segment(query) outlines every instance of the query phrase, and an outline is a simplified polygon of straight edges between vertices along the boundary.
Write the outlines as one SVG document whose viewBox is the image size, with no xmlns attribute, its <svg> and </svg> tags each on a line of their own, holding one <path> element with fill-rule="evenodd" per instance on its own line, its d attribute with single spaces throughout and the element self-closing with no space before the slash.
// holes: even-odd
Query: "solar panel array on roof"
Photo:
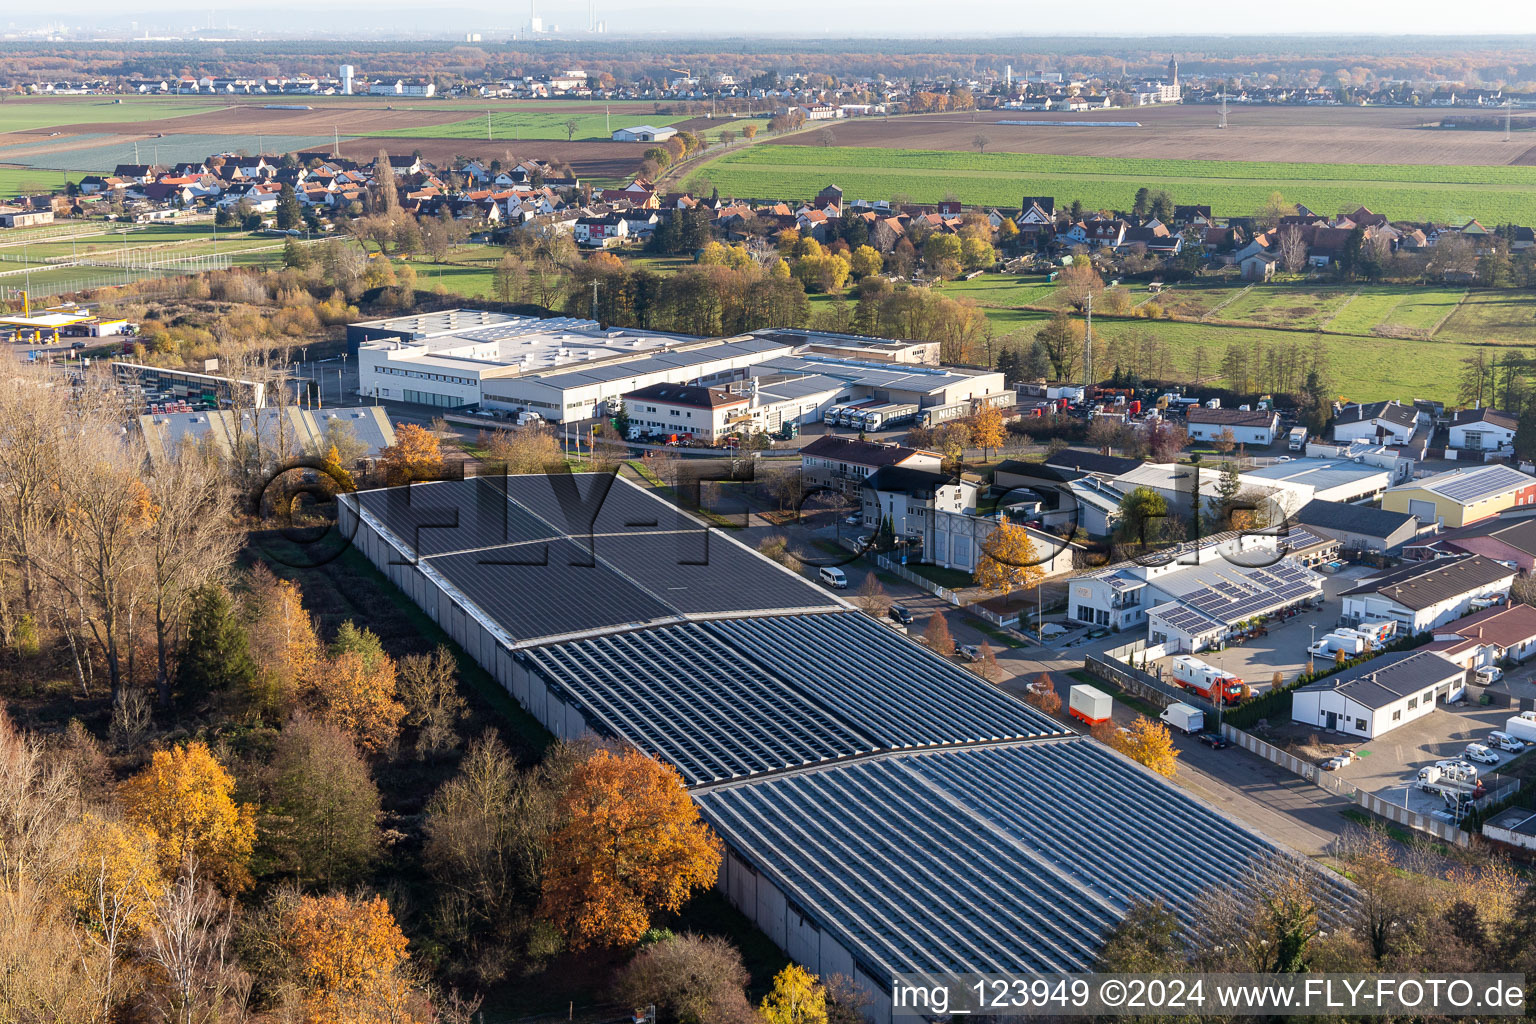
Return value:
<svg viewBox="0 0 1536 1024">
<path fill-rule="evenodd" d="M 608 731 L 675 764 L 691 785 L 880 750 L 1063 734 L 1065 730 L 1051 719 L 855 612 L 837 614 L 738 619 L 681 624 L 532 648 L 523 655 L 548 681 L 571 695 Z"/>
<path fill-rule="evenodd" d="M 1288 605 L 1321 592 L 1320 576 L 1286 559 L 1269 566 L 1244 568 L 1221 572 L 1205 587 L 1180 597 L 1182 603 L 1224 623 L 1230 623 Z"/>
<path fill-rule="evenodd" d="M 1072 739 L 881 757 L 758 781 L 707 788 L 695 794 L 706 819 L 760 871 L 767 871 L 813 919 L 850 939 L 856 956 L 886 974 L 926 972 L 1078 971 L 1091 969 L 1103 935 L 1137 898 L 1160 897 L 1187 922 L 1193 922 L 1213 883 L 1243 878 L 1247 868 L 1269 858 L 1290 856 L 1089 740 Z M 1346 901 L 1344 885 L 1320 875 Z"/>
<path fill-rule="evenodd" d="M 1196 636 L 1210 630 L 1223 627 L 1224 623 L 1198 610 L 1175 603 L 1169 603 L 1149 610 L 1148 615 L 1155 615 L 1170 627 L 1190 636 Z"/>
<path fill-rule="evenodd" d="M 1417 484 L 1458 503 L 1470 503 L 1514 489 L 1536 484 L 1536 479 L 1508 466 L 1495 465 L 1464 473 L 1458 472 L 1447 473 L 1428 481 L 1421 481 Z"/>
<path fill-rule="evenodd" d="M 829 592 L 752 552 L 667 503 L 608 473 L 479 477 L 365 492 L 354 496 L 365 512 L 381 523 L 406 554 L 402 561 L 426 563 L 495 620 L 504 633 L 519 642 L 692 615 L 837 609 L 843 607 Z"/>
<path fill-rule="evenodd" d="M 726 620 L 706 623 L 704 627 L 771 671 L 791 681 L 867 731 L 887 747 L 1002 739 L 1063 732 L 1056 722 L 919 645 L 903 639 L 861 613 Z"/>
</svg>

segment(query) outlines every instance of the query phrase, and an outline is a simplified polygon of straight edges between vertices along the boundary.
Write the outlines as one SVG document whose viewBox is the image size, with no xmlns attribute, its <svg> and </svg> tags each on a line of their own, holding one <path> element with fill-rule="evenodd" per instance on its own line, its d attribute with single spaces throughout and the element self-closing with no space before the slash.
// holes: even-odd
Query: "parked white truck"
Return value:
<svg viewBox="0 0 1536 1024">
<path fill-rule="evenodd" d="M 1528 743 L 1536 742 L 1536 711 L 1526 711 L 1508 719 L 1503 731 L 1515 738 Z"/>
<path fill-rule="evenodd" d="M 1298 426 L 1289 430 L 1288 439 L 1288 448 L 1292 451 L 1300 451 L 1304 450 L 1308 436 L 1308 431 L 1306 427 L 1302 426 Z"/>
<path fill-rule="evenodd" d="M 1204 720 L 1203 711 L 1185 703 L 1175 703 L 1168 706 L 1160 716 L 1160 720 L 1190 735 L 1196 734 L 1204 730 Z"/>
</svg>

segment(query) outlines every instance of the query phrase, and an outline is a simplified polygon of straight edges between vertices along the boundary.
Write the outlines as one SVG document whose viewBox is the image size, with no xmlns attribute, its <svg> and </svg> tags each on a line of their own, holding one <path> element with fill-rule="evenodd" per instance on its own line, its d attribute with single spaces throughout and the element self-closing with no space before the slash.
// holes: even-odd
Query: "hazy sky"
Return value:
<svg viewBox="0 0 1536 1024">
<path fill-rule="evenodd" d="M 597 0 L 597 13 L 615 34 L 673 33 L 790 36 L 794 34 L 921 37 L 1065 34 L 1413 34 L 1536 33 L 1536 5 L 1526 0 L 1294 0 L 1269 4 L 1226 0 L 1174 0 L 1170 4 L 1137 0 L 1092 0 L 1088 3 L 1025 4 L 1012 0 L 954 0 L 941 4 L 903 0 L 845 0 L 830 6 L 819 0 L 781 0 L 764 6 L 734 0 Z M 445 34 L 473 29 L 500 34 L 527 23 L 528 0 L 479 7 L 417 0 L 328 0 L 327 4 L 302 6 L 289 0 L 274 0 L 256 5 L 168 0 L 143 0 L 126 9 L 114 0 L 63 0 L 44 9 L 11 9 L 0 21 L 21 28 L 50 17 L 74 26 L 96 17 L 104 24 L 136 19 L 142 24 L 226 25 L 247 29 L 271 26 L 274 12 L 301 8 L 305 21 L 339 19 L 327 31 L 346 26 L 352 11 L 371 15 L 353 23 L 376 31 L 438 29 Z M 570 30 L 586 26 L 586 0 L 540 0 L 539 15 Z"/>
</svg>

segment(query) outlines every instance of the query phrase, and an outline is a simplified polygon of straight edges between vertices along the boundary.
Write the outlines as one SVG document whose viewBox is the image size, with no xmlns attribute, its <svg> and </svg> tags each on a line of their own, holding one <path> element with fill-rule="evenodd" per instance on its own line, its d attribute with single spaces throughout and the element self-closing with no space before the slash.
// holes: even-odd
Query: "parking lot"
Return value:
<svg viewBox="0 0 1536 1024">
<path fill-rule="evenodd" d="M 1393 730 L 1376 739 L 1345 744 L 1340 749 L 1352 749 L 1357 756 L 1353 761 L 1337 770 L 1337 775 L 1362 789 L 1419 813 L 1431 813 L 1445 809 L 1443 797 L 1413 788 L 1419 769 L 1445 759 L 1463 760 L 1468 743 L 1486 743 L 1489 731 L 1502 730 L 1511 713 L 1507 708 L 1479 705 L 1471 699 L 1464 706 L 1440 706 L 1432 713 Z M 1500 759 L 1499 765 L 1476 763 L 1480 779 L 1486 783 L 1518 754 L 1495 750 Z M 1320 731 L 1319 739 L 1325 743 L 1342 735 Z"/>
<path fill-rule="evenodd" d="M 1337 626 L 1341 604 L 1339 594 L 1355 585 L 1359 579 L 1378 571 L 1366 566 L 1351 565 L 1324 579 L 1325 603 L 1323 609 L 1308 609 L 1288 619 L 1272 619 L 1266 624 L 1268 635 L 1251 638 L 1238 645 L 1230 645 L 1224 649 L 1198 652 L 1195 656 L 1241 679 L 1260 694 L 1270 690 L 1275 672 L 1279 672 L 1284 683 L 1292 681 L 1306 669 L 1310 644 Z M 1170 658 L 1163 658 L 1154 663 L 1162 672 L 1163 679 L 1171 678 Z"/>
</svg>

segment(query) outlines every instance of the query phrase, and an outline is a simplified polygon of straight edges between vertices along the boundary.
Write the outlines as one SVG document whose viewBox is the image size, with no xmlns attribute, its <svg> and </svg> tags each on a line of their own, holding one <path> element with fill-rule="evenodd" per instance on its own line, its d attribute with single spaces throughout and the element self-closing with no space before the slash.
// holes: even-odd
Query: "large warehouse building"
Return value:
<svg viewBox="0 0 1536 1024">
<path fill-rule="evenodd" d="M 597 474 L 455 480 L 344 496 L 341 526 L 360 548 L 558 737 L 591 733 L 623 740 L 674 765 L 728 848 L 717 885 L 780 947 L 817 974 L 848 974 L 869 992 L 876 1021 L 890 1021 L 890 985 L 898 973 L 1090 970 L 1105 934 L 1137 899 L 1162 898 L 1193 927 L 1214 878 L 1241 878 L 1257 862 L 1287 855 L 1161 779 L 844 604 L 840 599 L 625 480 Z"/>
<path fill-rule="evenodd" d="M 714 339 L 621 328 L 603 328 L 595 321 L 561 317 L 545 319 L 460 309 L 348 325 L 348 340 L 358 354 L 359 395 L 447 408 L 478 405 L 489 410 L 538 413 L 547 422 L 580 421 L 611 413 L 625 394 L 658 385 L 718 385 L 755 378 L 762 390 L 792 388 L 794 381 L 809 379 L 842 390 L 833 400 L 819 400 L 798 419 L 815 420 L 829 403 L 868 400 L 942 406 L 1007 394 L 1001 372 L 946 369 L 917 364 L 927 356 L 930 344 L 801 330 L 767 330 Z"/>
</svg>

